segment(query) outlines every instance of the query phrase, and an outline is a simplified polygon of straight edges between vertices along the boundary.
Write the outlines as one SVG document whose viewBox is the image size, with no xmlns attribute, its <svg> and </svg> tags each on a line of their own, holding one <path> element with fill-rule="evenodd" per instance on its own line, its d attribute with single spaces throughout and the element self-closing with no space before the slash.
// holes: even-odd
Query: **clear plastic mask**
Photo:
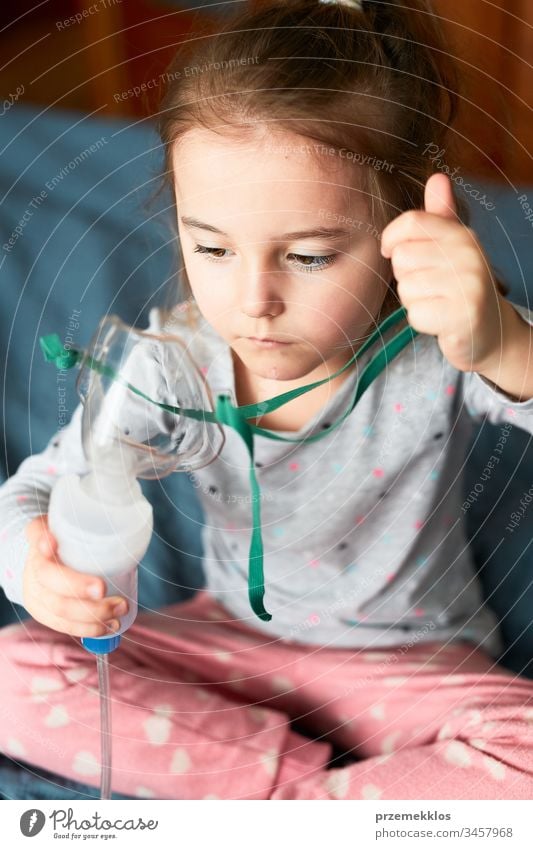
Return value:
<svg viewBox="0 0 533 849">
<path fill-rule="evenodd" d="M 221 453 L 225 440 L 224 431 L 218 422 L 202 421 L 168 412 L 142 397 L 141 393 L 160 403 L 185 409 L 214 411 L 213 400 L 209 386 L 179 338 L 171 335 L 159 335 L 133 328 L 113 315 L 102 320 L 81 361 L 76 387 L 84 406 L 82 421 L 82 436 L 84 452 L 89 463 L 93 466 L 106 462 L 144 479 L 160 478 L 174 471 L 192 471 L 210 464 Z"/>
</svg>

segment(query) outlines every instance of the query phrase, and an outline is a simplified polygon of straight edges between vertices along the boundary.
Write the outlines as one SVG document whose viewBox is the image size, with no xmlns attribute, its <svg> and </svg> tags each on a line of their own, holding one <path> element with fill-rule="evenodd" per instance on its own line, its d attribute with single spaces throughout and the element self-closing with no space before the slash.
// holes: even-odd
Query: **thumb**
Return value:
<svg viewBox="0 0 533 849">
<path fill-rule="evenodd" d="M 27 537 L 30 543 L 37 546 L 41 554 L 49 557 L 56 551 L 57 543 L 55 538 L 48 528 L 48 524 L 47 515 L 40 515 L 30 522 L 27 528 Z"/>
<path fill-rule="evenodd" d="M 450 179 L 446 174 L 442 173 L 431 174 L 426 183 L 424 197 L 424 207 L 426 211 L 445 218 L 454 219 L 458 218 L 456 204 Z"/>
<path fill-rule="evenodd" d="M 57 545 L 55 538 L 50 531 L 46 530 L 43 534 L 39 542 L 39 549 L 43 555 L 47 557 L 51 557 L 56 551 Z"/>
</svg>

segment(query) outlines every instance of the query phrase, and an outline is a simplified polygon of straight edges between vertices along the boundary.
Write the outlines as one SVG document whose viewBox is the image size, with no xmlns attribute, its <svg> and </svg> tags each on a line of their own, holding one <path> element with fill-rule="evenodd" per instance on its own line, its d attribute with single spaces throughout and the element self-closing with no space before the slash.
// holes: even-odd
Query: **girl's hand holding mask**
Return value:
<svg viewBox="0 0 533 849">
<path fill-rule="evenodd" d="M 474 232 L 458 219 L 450 178 L 440 172 L 431 176 L 425 185 L 425 210 L 412 210 L 402 213 L 385 228 L 382 235 L 381 249 L 383 256 L 390 258 L 400 301 L 406 309 L 409 323 L 416 331 L 437 336 L 440 349 L 448 361 L 460 371 L 475 371 L 492 381 L 509 394 L 533 396 L 533 369 L 528 379 L 525 371 L 532 342 L 530 326 L 497 289 L 488 260 Z"/>
</svg>

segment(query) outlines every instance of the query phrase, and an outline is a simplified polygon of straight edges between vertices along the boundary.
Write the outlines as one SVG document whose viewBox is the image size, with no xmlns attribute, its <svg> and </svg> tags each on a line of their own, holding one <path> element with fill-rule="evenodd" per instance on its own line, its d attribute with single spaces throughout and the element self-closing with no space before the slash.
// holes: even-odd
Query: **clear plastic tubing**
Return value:
<svg viewBox="0 0 533 849">
<path fill-rule="evenodd" d="M 112 735 L 109 677 L 108 653 L 96 655 L 98 675 L 100 704 L 101 762 L 101 799 L 111 799 L 111 792 L 112 752 L 111 733 Z"/>
</svg>

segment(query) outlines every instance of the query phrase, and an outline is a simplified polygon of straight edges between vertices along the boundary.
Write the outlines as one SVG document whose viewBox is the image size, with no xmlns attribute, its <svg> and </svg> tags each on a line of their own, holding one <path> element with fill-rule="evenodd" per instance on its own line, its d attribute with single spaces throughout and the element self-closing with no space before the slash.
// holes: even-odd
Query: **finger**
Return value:
<svg viewBox="0 0 533 849">
<path fill-rule="evenodd" d="M 458 221 L 457 207 L 450 178 L 445 173 L 437 173 L 431 175 L 426 183 L 424 197 L 424 207 L 425 211 L 441 217 Z"/>
<path fill-rule="evenodd" d="M 127 602 L 118 596 L 111 597 L 102 602 L 94 602 L 82 599 L 70 598 L 46 590 L 41 597 L 40 602 L 43 608 L 53 615 L 66 620 L 79 622 L 87 624 L 93 624 L 97 623 L 103 626 L 110 620 L 124 616 L 127 611 Z M 116 608 L 122 603 L 123 607 L 121 612 Z"/>
<path fill-rule="evenodd" d="M 450 265 L 442 264 L 436 264 L 431 268 L 417 267 L 410 270 L 400 270 L 393 264 L 394 275 L 396 280 L 396 290 L 399 298 L 404 306 L 419 298 L 429 297 L 454 298 L 458 310 L 467 305 L 468 301 L 477 298 L 477 289 L 475 277 L 466 271 L 460 274 L 459 270 Z"/>
<path fill-rule="evenodd" d="M 409 324 L 416 330 L 421 333 L 438 336 L 445 332 L 450 323 L 450 317 L 453 322 L 453 314 L 451 318 L 446 309 L 447 304 L 446 299 L 440 298 L 424 298 L 418 300 L 407 307 L 407 319 Z"/>
<path fill-rule="evenodd" d="M 397 294 L 403 306 L 407 308 L 417 301 L 429 298 L 439 298 L 444 299 L 448 297 L 450 289 L 449 282 L 449 277 L 446 273 L 442 278 L 437 274 L 428 274 L 427 270 L 422 269 L 405 274 L 397 280 Z"/>
<path fill-rule="evenodd" d="M 426 240 L 431 244 L 446 239 L 451 239 L 458 234 L 458 222 L 421 210 L 410 210 L 401 214 L 386 226 L 382 233 L 381 242 L 381 252 L 383 256 L 390 258 L 395 247 L 400 243 L 408 241 Z"/>
<path fill-rule="evenodd" d="M 397 277 L 397 294 L 404 303 L 407 298 L 414 299 L 418 297 L 439 297 L 449 299 L 458 313 L 478 303 L 480 296 L 479 282 L 475 274 L 468 269 L 459 274 L 455 269 L 443 267 L 429 270 L 423 268 L 403 273 Z"/>
<path fill-rule="evenodd" d="M 35 546 L 45 557 L 53 557 L 57 549 L 57 540 L 48 526 L 48 515 L 38 516 L 30 522 L 26 529 L 26 535 L 31 545 Z"/>
<path fill-rule="evenodd" d="M 26 528 L 26 536 L 31 545 L 35 546 L 44 556 L 51 556 L 55 551 L 57 547 L 57 541 L 51 532 L 48 527 L 48 519 L 46 515 L 42 515 L 37 517 L 28 524 Z"/>
<path fill-rule="evenodd" d="M 116 633 L 116 629 L 107 627 L 98 623 L 90 623 L 73 621 L 51 614 L 39 620 L 48 627 L 61 633 L 67 634 L 76 637 L 90 637 L 109 636 Z M 120 624 L 117 622 L 117 629 Z"/>
<path fill-rule="evenodd" d="M 38 549 L 41 554 L 46 557 L 51 558 L 55 556 L 57 552 L 57 542 L 55 538 L 48 529 L 45 529 L 38 543 Z"/>
<path fill-rule="evenodd" d="M 425 270 L 446 268 L 451 271 L 458 264 L 457 252 L 447 248 L 443 249 L 442 245 L 426 240 L 416 240 L 412 241 L 402 242 L 393 249 L 391 259 L 395 276 L 417 270 Z"/>
<path fill-rule="evenodd" d="M 104 597 L 106 590 L 106 585 L 102 578 L 94 575 L 87 575 L 71 568 L 61 562 L 57 557 L 51 558 L 41 557 L 35 565 L 41 584 L 50 591 L 63 596 L 88 599 L 100 599 Z"/>
</svg>

